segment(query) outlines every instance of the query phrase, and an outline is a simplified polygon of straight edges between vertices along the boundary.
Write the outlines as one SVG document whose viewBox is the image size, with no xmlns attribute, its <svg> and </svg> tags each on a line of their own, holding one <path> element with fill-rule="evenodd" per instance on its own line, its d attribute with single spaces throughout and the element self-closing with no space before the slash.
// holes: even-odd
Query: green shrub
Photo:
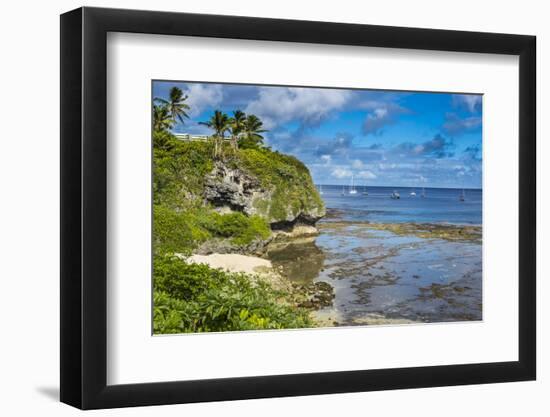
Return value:
<svg viewBox="0 0 550 417">
<path fill-rule="evenodd" d="M 212 228 L 209 231 L 214 235 L 225 238 L 232 238 L 232 242 L 238 245 L 246 245 L 250 243 L 255 239 L 264 239 L 268 238 L 271 232 L 269 225 L 263 218 L 255 215 L 249 217 L 242 213 L 237 212 L 221 215 L 214 212 L 212 216 L 214 221 L 207 226 Z"/>
<path fill-rule="evenodd" d="M 155 256 L 154 262 L 154 334 L 174 333 L 274 329 L 314 327 L 314 323 L 306 310 L 295 307 L 286 302 L 285 295 L 275 290 L 266 282 L 258 278 L 252 279 L 244 274 L 228 273 L 204 265 L 188 264 L 183 260 L 168 256 Z"/>
<path fill-rule="evenodd" d="M 161 205 L 154 205 L 153 212 L 153 221 L 154 253 L 182 253 L 187 254 L 198 245 L 211 237 L 209 231 L 201 226 L 201 222 L 196 210 L 191 209 L 183 211 L 176 211 L 165 206 Z"/>
<path fill-rule="evenodd" d="M 191 198 L 196 198 L 201 196 L 204 190 L 204 180 L 206 175 L 213 170 L 212 149 L 212 144 L 208 142 L 185 142 L 178 140 L 171 134 L 165 133 L 155 133 L 154 138 L 153 163 L 153 199 L 156 204 L 166 204 L 172 207 L 185 208 L 185 203 Z M 157 136 L 165 141 L 157 147 L 157 143 L 155 139 Z"/>
<path fill-rule="evenodd" d="M 211 238 L 225 238 L 230 239 L 232 243 L 238 246 L 245 246 L 257 239 L 265 240 L 270 236 L 271 230 L 266 220 L 256 215 L 249 217 L 242 213 L 237 212 L 222 215 L 207 207 L 189 207 L 185 210 L 177 211 L 163 205 L 154 205 L 153 212 L 153 225 L 154 247 L 155 253 L 177 253 L 188 254 L 203 242 Z"/>
</svg>

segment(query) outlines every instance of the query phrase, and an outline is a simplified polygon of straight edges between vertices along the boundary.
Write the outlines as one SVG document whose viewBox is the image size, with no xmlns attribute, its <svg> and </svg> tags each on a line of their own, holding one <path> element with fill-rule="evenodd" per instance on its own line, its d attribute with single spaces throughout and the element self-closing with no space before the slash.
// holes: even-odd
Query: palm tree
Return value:
<svg viewBox="0 0 550 417">
<path fill-rule="evenodd" d="M 239 137 L 243 132 L 245 128 L 246 122 L 246 116 L 244 112 L 240 110 L 233 111 L 233 116 L 230 120 L 230 124 L 232 143 L 235 150 L 239 147 L 237 142 Z"/>
<path fill-rule="evenodd" d="M 163 131 L 171 129 L 174 123 L 170 113 L 168 107 L 164 105 L 153 105 L 153 131 Z"/>
<path fill-rule="evenodd" d="M 230 119 L 227 114 L 217 109 L 209 120 L 204 122 L 199 122 L 199 124 L 204 125 L 214 130 L 214 141 L 215 147 L 214 151 L 214 155 L 216 158 L 218 154 L 219 142 L 223 143 L 223 141 L 225 134 L 231 127 L 230 123 Z"/>
<path fill-rule="evenodd" d="M 262 128 L 264 123 L 254 114 L 249 114 L 246 118 L 244 125 L 244 130 L 245 136 L 248 142 L 254 146 L 262 145 L 264 137 L 260 134 L 268 131 Z"/>
<path fill-rule="evenodd" d="M 185 123 L 184 122 L 183 118 L 187 118 L 189 117 L 186 111 L 190 109 L 189 105 L 185 104 L 185 100 L 187 100 L 188 96 L 183 94 L 182 90 L 175 86 L 170 89 L 169 94 L 169 100 L 161 98 L 155 98 L 154 100 L 158 102 L 167 107 L 172 119 L 175 125 L 178 119 L 181 123 Z"/>
</svg>

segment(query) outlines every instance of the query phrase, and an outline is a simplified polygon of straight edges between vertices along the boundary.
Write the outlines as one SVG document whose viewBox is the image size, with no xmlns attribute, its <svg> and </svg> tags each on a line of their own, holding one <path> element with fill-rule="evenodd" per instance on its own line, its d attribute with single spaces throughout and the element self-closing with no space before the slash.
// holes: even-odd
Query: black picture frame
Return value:
<svg viewBox="0 0 550 417">
<path fill-rule="evenodd" d="M 536 93 L 536 38 L 532 36 L 287 20 L 84 7 L 61 15 L 61 377 L 61 401 L 82 409 L 89 409 L 322 394 L 532 380 L 536 378 Z M 121 32 L 327 44 L 516 55 L 519 59 L 519 294 L 519 361 L 505 362 L 265 376 L 107 386 L 107 275 L 106 271 L 107 223 L 107 122 L 106 99 L 107 94 L 106 51 L 107 32 Z"/>
</svg>

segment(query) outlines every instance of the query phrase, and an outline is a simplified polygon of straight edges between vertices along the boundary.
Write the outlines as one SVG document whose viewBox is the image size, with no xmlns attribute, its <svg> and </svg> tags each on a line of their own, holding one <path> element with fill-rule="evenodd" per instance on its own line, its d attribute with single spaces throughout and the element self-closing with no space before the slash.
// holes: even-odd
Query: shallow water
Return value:
<svg viewBox="0 0 550 417">
<path fill-rule="evenodd" d="M 353 222 L 355 210 L 339 207 L 319 223 L 320 235 L 315 239 L 294 242 L 286 246 L 271 249 L 267 255 L 274 265 L 291 280 L 299 282 L 323 281 L 331 284 L 336 292 L 333 306 L 317 312 L 317 316 L 330 325 L 355 325 L 409 322 L 440 322 L 482 320 L 482 247 L 480 243 L 465 241 L 458 242 L 432 238 L 422 238 L 411 235 L 399 235 L 389 231 L 370 228 L 365 223 L 371 216 L 361 216 L 361 222 Z M 347 219 L 349 223 L 334 222 L 341 219 Z"/>
</svg>

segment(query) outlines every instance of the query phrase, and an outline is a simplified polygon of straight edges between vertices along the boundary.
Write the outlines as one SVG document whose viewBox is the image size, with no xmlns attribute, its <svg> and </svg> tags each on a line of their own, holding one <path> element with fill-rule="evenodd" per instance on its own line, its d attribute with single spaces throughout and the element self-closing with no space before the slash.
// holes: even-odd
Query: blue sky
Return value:
<svg viewBox="0 0 550 417">
<path fill-rule="evenodd" d="M 191 107 L 188 119 L 174 127 L 173 132 L 211 134 L 208 128 L 198 123 L 208 119 L 216 109 L 231 113 L 238 109 L 254 114 L 261 118 L 266 129 L 265 141 L 273 149 L 296 156 L 308 166 L 316 184 L 348 184 L 353 174 L 357 184 L 389 186 L 482 188 L 482 95 L 313 88 L 155 81 L 153 85 L 153 97 L 167 97 L 170 87 L 179 86 L 188 96 L 187 102 Z"/>
</svg>

